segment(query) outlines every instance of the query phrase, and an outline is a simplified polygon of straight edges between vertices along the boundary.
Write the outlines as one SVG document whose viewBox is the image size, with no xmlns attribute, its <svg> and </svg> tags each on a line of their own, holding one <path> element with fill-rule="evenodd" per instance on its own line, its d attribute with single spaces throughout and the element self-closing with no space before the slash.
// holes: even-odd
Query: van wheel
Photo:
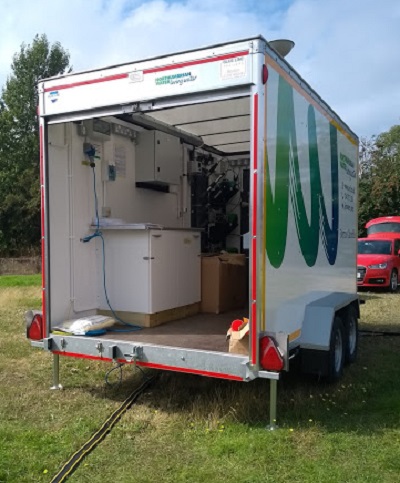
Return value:
<svg viewBox="0 0 400 483">
<path fill-rule="evenodd" d="M 357 356 L 358 346 L 358 322 L 357 313 L 355 308 L 352 304 L 347 310 L 346 323 L 344 328 L 345 334 L 345 364 L 350 364 L 356 361 Z"/>
<path fill-rule="evenodd" d="M 390 277 L 390 284 L 389 288 L 392 293 L 397 291 L 398 287 L 398 274 L 396 270 L 392 270 Z"/>
<path fill-rule="evenodd" d="M 327 378 L 329 382 L 334 382 L 340 379 L 342 375 L 345 357 L 345 339 L 345 333 L 342 321 L 340 317 L 336 316 L 333 323 L 331 331 L 330 341 L 329 358 L 328 365 Z"/>
</svg>

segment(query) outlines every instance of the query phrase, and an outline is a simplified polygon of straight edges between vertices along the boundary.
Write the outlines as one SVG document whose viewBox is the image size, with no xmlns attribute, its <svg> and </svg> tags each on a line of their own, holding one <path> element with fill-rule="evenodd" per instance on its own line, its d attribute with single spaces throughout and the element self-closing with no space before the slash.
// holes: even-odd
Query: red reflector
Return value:
<svg viewBox="0 0 400 483">
<path fill-rule="evenodd" d="M 33 318 L 31 323 L 28 329 L 27 337 L 32 340 L 42 340 L 43 338 L 43 323 L 42 316 L 38 314 L 36 314 Z"/>
<path fill-rule="evenodd" d="M 268 70 L 266 64 L 263 64 L 262 69 L 262 83 L 265 84 L 267 82 L 268 78 Z"/>
<path fill-rule="evenodd" d="M 268 337 L 263 337 L 260 342 L 260 365 L 266 370 L 275 371 L 279 371 L 283 369 L 284 365 L 283 357 L 281 355 L 273 340 Z"/>
</svg>

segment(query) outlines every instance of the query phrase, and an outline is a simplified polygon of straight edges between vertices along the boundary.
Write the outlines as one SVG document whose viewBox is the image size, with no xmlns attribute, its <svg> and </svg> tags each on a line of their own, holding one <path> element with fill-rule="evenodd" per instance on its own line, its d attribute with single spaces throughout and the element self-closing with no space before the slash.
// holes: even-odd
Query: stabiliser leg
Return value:
<svg viewBox="0 0 400 483">
<path fill-rule="evenodd" d="M 270 382 L 270 423 L 268 428 L 269 430 L 273 430 L 277 429 L 276 421 L 277 413 L 277 385 L 278 381 L 275 379 L 271 379 Z"/>
<path fill-rule="evenodd" d="M 63 390 L 62 386 L 59 382 L 59 354 L 53 354 L 53 384 L 50 389 L 53 390 Z"/>
</svg>

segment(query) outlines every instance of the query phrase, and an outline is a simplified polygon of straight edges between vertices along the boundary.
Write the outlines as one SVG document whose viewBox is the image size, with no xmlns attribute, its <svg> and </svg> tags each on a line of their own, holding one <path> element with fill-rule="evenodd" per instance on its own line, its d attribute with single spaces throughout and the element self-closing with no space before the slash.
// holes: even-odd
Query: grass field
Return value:
<svg viewBox="0 0 400 483">
<path fill-rule="evenodd" d="M 0 277 L 0 287 L 10 288 L 11 287 L 25 287 L 40 286 L 41 282 L 41 275 L 26 275 L 22 276 L 12 275 L 4 275 Z"/>
<path fill-rule="evenodd" d="M 358 362 L 349 368 L 339 384 L 329 386 L 308 378 L 285 377 L 279 384 L 279 400 L 278 413 L 280 428 L 273 433 L 265 430 L 268 420 L 268 382 L 235 383 L 164 372 L 154 386 L 146 392 L 106 438 L 84 461 L 68 481 L 77 482 L 243 482 L 398 482 L 400 472 L 400 337 L 361 337 Z M 24 335 L 23 313 L 28 308 L 39 307 L 40 288 L 38 278 L 21 277 L 13 278 L 0 277 L 0 482 L 47 482 L 74 451 L 79 448 L 140 382 L 132 367 L 124 367 L 122 385 L 118 388 L 105 386 L 104 375 L 112 364 L 61 358 L 61 380 L 65 391 L 49 391 L 51 380 L 51 356 L 45 352 L 31 348 Z M 381 294 L 363 294 L 369 300 L 362 306 L 361 327 L 365 329 L 400 330 L 399 295 Z"/>
</svg>

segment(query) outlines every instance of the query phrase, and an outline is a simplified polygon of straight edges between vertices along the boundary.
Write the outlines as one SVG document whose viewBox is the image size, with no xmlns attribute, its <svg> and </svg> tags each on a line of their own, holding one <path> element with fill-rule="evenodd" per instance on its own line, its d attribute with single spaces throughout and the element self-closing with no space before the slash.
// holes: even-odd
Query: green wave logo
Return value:
<svg viewBox="0 0 400 483">
<path fill-rule="evenodd" d="M 266 153 L 266 207 L 267 211 L 266 224 L 266 248 L 268 257 L 272 266 L 279 269 L 284 259 L 287 240 L 289 198 L 293 209 L 298 239 L 302 255 L 306 263 L 310 267 L 315 265 L 318 255 L 319 240 L 321 239 L 329 265 L 334 265 L 336 260 L 338 241 L 339 214 L 338 201 L 338 164 L 337 131 L 335 127 L 330 124 L 330 145 L 332 204 L 330 212 L 331 227 L 329 221 L 322 188 L 317 139 L 317 130 L 315 110 L 311 104 L 308 108 L 308 139 L 311 199 L 310 221 L 307 216 L 304 198 L 301 187 L 296 135 L 294 111 L 293 88 L 280 76 L 278 88 L 277 141 L 275 183 L 273 192 Z"/>
</svg>

